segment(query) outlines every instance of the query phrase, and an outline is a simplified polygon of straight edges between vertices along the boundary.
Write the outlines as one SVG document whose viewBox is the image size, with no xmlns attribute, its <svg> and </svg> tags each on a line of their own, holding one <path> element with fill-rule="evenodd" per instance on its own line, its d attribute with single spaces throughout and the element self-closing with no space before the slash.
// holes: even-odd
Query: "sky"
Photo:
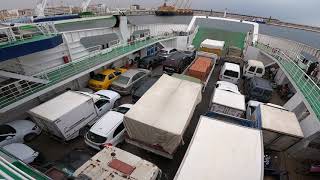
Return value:
<svg viewBox="0 0 320 180">
<path fill-rule="evenodd" d="M 264 16 L 268 17 L 271 16 L 278 19 L 289 22 L 311 25 L 320 26 L 320 0 L 192 0 L 192 9 L 205 9 L 209 10 L 212 9 L 218 11 L 222 11 L 226 8 L 231 12 L 251 15 Z M 139 4 L 145 7 L 156 7 L 162 4 L 164 0 L 92 0 L 91 4 L 95 4 L 102 3 L 110 6 L 127 7 L 131 4 Z M 0 0 L 0 9 L 25 8 L 33 8 L 38 0 Z M 80 5 L 82 0 L 48 0 L 48 3 L 50 6 L 55 5 L 55 6 L 63 4 L 66 5 Z M 176 0 L 171 0 L 172 2 Z"/>
</svg>

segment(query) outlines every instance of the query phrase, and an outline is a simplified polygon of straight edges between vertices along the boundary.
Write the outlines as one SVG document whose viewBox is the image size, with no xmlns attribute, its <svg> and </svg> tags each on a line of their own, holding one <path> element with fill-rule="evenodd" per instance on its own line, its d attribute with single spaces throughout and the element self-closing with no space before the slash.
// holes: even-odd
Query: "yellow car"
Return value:
<svg viewBox="0 0 320 180">
<path fill-rule="evenodd" d="M 114 69 L 107 69 L 97 74 L 95 74 L 93 78 L 89 80 L 88 87 L 96 91 L 102 90 L 104 89 L 108 89 L 111 84 L 114 80 L 118 78 L 118 76 L 127 71 L 127 69 L 121 68 L 118 68 Z"/>
</svg>

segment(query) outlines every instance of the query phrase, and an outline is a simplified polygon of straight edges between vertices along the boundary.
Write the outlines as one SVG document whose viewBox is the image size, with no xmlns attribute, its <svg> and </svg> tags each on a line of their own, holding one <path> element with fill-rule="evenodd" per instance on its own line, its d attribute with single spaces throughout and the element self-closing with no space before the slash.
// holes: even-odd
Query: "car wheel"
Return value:
<svg viewBox="0 0 320 180">
<path fill-rule="evenodd" d="M 81 128 L 79 131 L 79 136 L 80 136 L 84 137 L 86 134 L 90 129 L 90 128 L 87 124 L 86 126 Z"/>
<path fill-rule="evenodd" d="M 120 106 L 120 99 L 117 99 L 114 104 L 114 107 L 116 107 Z"/>
<path fill-rule="evenodd" d="M 24 136 L 24 140 L 25 142 L 29 142 L 33 140 L 37 137 L 37 134 L 35 133 L 30 133 Z"/>
</svg>

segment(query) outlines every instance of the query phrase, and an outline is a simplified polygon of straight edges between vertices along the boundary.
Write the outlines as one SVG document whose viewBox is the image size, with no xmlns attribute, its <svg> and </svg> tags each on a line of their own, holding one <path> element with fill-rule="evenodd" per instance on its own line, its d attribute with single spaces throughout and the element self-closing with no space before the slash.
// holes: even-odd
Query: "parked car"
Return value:
<svg viewBox="0 0 320 180">
<path fill-rule="evenodd" d="M 149 56 L 145 57 L 139 60 L 138 63 L 138 68 L 142 68 L 151 70 L 162 63 L 162 60 L 155 56 Z"/>
<path fill-rule="evenodd" d="M 220 73 L 219 80 L 226 81 L 236 84 L 238 84 L 240 79 L 240 66 L 238 64 L 226 62 L 221 69 Z"/>
<path fill-rule="evenodd" d="M 41 133 L 41 129 L 34 122 L 26 120 L 16 120 L 11 122 L 10 122 L 0 125 L 0 147 L 8 144 L 15 143 L 19 143 L 28 142 L 32 140 Z"/>
<path fill-rule="evenodd" d="M 249 99 L 253 100 L 257 100 L 263 102 L 267 102 L 272 98 L 273 90 L 271 83 L 267 80 L 262 78 L 256 77 L 254 77 L 250 79 L 248 83 L 245 84 L 246 93 L 249 97 Z"/>
<path fill-rule="evenodd" d="M 26 145 L 21 143 L 13 143 L 11 144 L 6 145 L 2 148 L 5 150 L 25 163 L 30 164 L 28 163 L 32 163 L 38 156 L 39 154 L 40 153 L 33 150 L 33 149 Z"/>
<path fill-rule="evenodd" d="M 158 58 L 162 61 L 166 60 L 166 58 L 170 56 L 172 53 L 177 52 L 177 49 L 173 48 L 164 48 L 160 50 L 157 56 L 158 56 Z"/>
<path fill-rule="evenodd" d="M 120 95 L 116 92 L 109 90 L 101 90 L 93 94 L 85 92 L 73 91 L 68 91 L 38 106 L 30 110 L 29 113 L 37 124 L 45 131 L 58 138 L 64 141 L 68 141 L 80 135 L 84 135 L 87 127 L 93 125 L 99 117 L 100 117 L 115 106 L 119 104 Z"/>
<path fill-rule="evenodd" d="M 147 78 L 145 80 L 144 79 L 140 86 L 136 88 L 134 86 L 134 89 L 132 95 L 132 102 L 134 103 L 138 101 L 145 93 L 146 92 L 154 85 L 152 84 L 155 84 L 160 77 L 159 76 Z"/>
<path fill-rule="evenodd" d="M 264 64 L 260 61 L 254 60 L 249 60 L 245 62 L 243 69 L 243 76 L 247 78 L 258 77 L 262 77 L 265 73 L 265 68 Z"/>
<path fill-rule="evenodd" d="M 102 146 L 102 145 L 107 144 L 114 146 L 115 146 L 119 143 L 121 143 L 124 139 L 123 134 L 124 136 L 124 131 L 125 131 L 123 123 L 124 114 L 128 111 L 129 111 L 132 106 L 132 104 L 124 104 L 114 109 L 113 109 L 108 112 L 97 121 L 90 129 L 87 133 L 85 137 L 85 143 L 89 146 L 95 149 L 100 150 Z"/>
<path fill-rule="evenodd" d="M 118 79 L 113 82 L 111 86 L 111 89 L 118 92 L 123 95 L 127 95 L 131 93 L 133 85 L 137 85 L 136 86 L 141 83 L 141 79 L 142 80 L 148 76 L 151 72 L 151 71 L 143 69 L 129 69 L 128 71 L 120 75 Z"/>
<path fill-rule="evenodd" d="M 107 69 L 99 73 L 94 75 L 89 81 L 88 86 L 92 89 L 96 91 L 106 89 L 108 89 L 111 84 L 114 80 L 118 78 L 118 76 L 127 71 L 127 69 L 122 68 L 118 68 L 116 69 Z"/>
<path fill-rule="evenodd" d="M 182 73 L 186 68 L 192 61 L 185 53 L 181 52 L 178 51 L 169 56 L 163 63 L 163 71 L 168 74 L 178 73 Z"/>
</svg>

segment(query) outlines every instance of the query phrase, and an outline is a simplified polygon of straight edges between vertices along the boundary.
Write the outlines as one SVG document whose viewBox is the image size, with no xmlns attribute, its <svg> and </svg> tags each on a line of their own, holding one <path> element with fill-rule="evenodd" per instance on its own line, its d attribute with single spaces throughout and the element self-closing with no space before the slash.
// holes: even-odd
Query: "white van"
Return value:
<svg viewBox="0 0 320 180">
<path fill-rule="evenodd" d="M 240 83 L 239 82 L 240 76 L 240 66 L 238 64 L 226 62 L 223 66 L 220 72 L 219 80 L 224 81 L 230 82 L 236 84 Z"/>
<path fill-rule="evenodd" d="M 247 78 L 251 78 L 255 76 L 258 77 L 262 77 L 265 73 L 265 68 L 264 64 L 260 61 L 254 60 L 247 60 L 249 61 L 245 62 L 243 69 L 243 76 Z"/>
</svg>

